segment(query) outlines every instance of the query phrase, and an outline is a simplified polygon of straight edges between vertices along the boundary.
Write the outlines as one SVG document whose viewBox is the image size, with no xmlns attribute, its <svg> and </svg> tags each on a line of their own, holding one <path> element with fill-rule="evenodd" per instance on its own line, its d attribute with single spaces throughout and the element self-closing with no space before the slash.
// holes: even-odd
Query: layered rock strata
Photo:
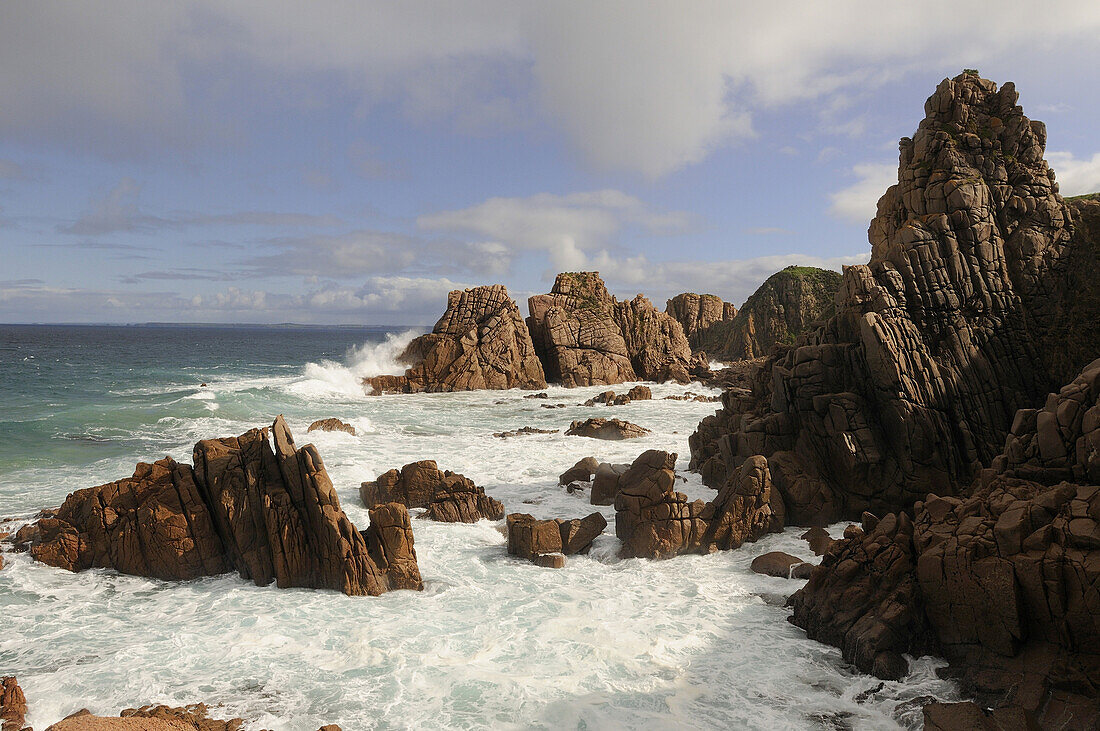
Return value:
<svg viewBox="0 0 1100 731">
<path fill-rule="evenodd" d="M 369 508 L 388 503 L 397 503 L 411 509 L 426 508 L 425 513 L 421 517 L 442 522 L 473 523 L 483 519 L 498 520 L 504 517 L 504 505 L 486 494 L 483 489 L 464 476 L 450 471 L 441 471 L 433 460 L 425 460 L 406 465 L 400 469 L 391 469 L 372 481 L 361 483 L 360 496 L 365 506 Z"/>
<path fill-rule="evenodd" d="M 486 389 L 545 388 L 546 379 L 525 321 L 503 285 L 494 285 L 450 292 L 446 311 L 429 334 L 414 339 L 399 357 L 398 361 L 410 365 L 403 376 L 383 376 L 365 379 L 364 383 L 373 393 L 400 392 L 444 392 Z"/>
<path fill-rule="evenodd" d="M 320 457 L 312 445 L 297 448 L 281 415 L 270 429 L 254 429 L 238 437 L 204 440 L 195 444 L 193 468 L 167 457 L 152 464 L 139 463 L 133 477 L 72 493 L 53 517 L 46 517 L 20 531 L 17 540 L 36 560 L 72 571 L 101 568 L 166 580 L 185 580 L 233 571 L 259 585 L 336 589 L 351 595 L 376 595 L 392 589 L 421 589 L 408 512 L 400 505 L 381 505 L 371 512 L 371 526 L 360 533 L 344 513 Z"/>
<path fill-rule="evenodd" d="M 869 265 L 847 267 L 836 300 L 836 313 L 786 351 L 767 360 L 749 395 L 739 394 L 691 442 L 701 464 L 709 452 L 723 454 L 723 464 L 703 474 L 710 484 L 719 484 L 750 455 L 765 455 L 794 522 L 811 522 L 908 509 L 928 492 L 956 495 L 1000 452 L 1018 409 L 1033 406 L 1055 385 L 1048 362 L 1081 367 L 1085 352 L 1096 344 L 1056 343 L 1050 336 L 1058 324 L 1054 306 L 1071 276 L 1084 286 L 1093 274 L 1067 272 L 1062 262 L 1082 246 L 1072 228 L 1073 212 L 1058 194 L 1053 174 L 1043 159 L 1045 127 L 1024 117 L 1012 83 L 1002 87 L 968 73 L 942 83 L 926 105 L 927 115 L 912 139 L 902 139 L 898 183 L 883 195 L 868 234 L 873 249 Z"/>
</svg>

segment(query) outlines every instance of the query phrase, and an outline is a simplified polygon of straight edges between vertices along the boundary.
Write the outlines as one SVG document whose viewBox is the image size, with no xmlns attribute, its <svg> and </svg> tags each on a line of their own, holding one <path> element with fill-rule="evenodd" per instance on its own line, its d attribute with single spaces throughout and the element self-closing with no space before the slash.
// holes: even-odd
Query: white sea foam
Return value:
<svg viewBox="0 0 1100 731">
<path fill-rule="evenodd" d="M 42 728 L 83 706 L 108 715 L 139 703 L 215 703 L 215 714 L 248 717 L 251 728 L 308 730 L 332 721 L 345 728 L 733 728 L 762 729 L 919 727 L 922 697 L 958 698 L 955 686 L 934 676 L 935 661 L 917 660 L 908 679 L 886 683 L 851 671 L 835 649 L 812 641 L 785 620 L 789 611 L 762 596 L 789 594 L 805 582 L 756 575 L 747 568 L 755 556 L 775 549 L 810 556 L 796 528 L 729 552 L 656 561 L 617 558 L 613 508 L 592 506 L 557 485 L 557 475 L 585 456 L 627 463 L 647 447 L 677 451 L 686 468 L 688 434 L 716 405 L 661 399 L 700 386 L 653 385 L 654 400 L 613 407 L 580 405 L 603 388 L 548 388 L 549 399 L 525 399 L 522 391 L 365 397 L 356 379 L 392 367 L 384 360 L 405 347 L 396 339 L 374 350 L 355 349 L 344 364 L 314 364 L 297 374 L 259 379 L 226 376 L 209 387 L 221 409 L 210 414 L 188 398 L 166 406 L 151 426 L 133 425 L 134 450 L 78 467 L 27 470 L 0 478 L 0 506 L 25 516 L 43 505 L 57 505 L 69 491 L 132 473 L 133 463 L 169 454 L 185 461 L 198 438 L 241 433 L 283 412 L 300 443 L 316 443 L 349 517 L 363 528 L 369 515 L 356 496 L 359 483 L 414 460 L 429 459 L 472 478 L 513 512 L 571 519 L 599 509 L 610 523 L 588 556 L 570 557 L 567 568 L 550 571 L 507 556 L 500 522 L 458 526 L 414 519 L 416 549 L 426 588 L 423 593 L 395 592 L 376 598 L 349 598 L 334 592 L 258 588 L 232 575 L 174 584 L 96 571 L 73 575 L 9 553 L 0 580 L 0 665 L 19 676 L 32 707 L 28 722 Z M 606 442 L 563 435 L 571 419 L 616 415 L 653 431 L 637 441 Z M 333 416 L 349 421 L 359 434 L 304 432 L 311 420 Z M 560 432 L 499 440 L 491 433 L 527 425 Z M 676 487 L 692 498 L 714 496 L 694 474 Z"/>
<path fill-rule="evenodd" d="M 387 333 L 384 341 L 377 343 L 367 343 L 349 350 L 343 363 L 327 360 L 307 364 L 302 377 L 287 386 L 291 392 L 302 397 L 313 397 L 340 396 L 357 399 L 365 396 L 362 379 L 371 376 L 403 373 L 406 366 L 398 362 L 397 358 L 405 348 L 420 332 L 415 330 L 410 330 L 400 333 Z"/>
</svg>

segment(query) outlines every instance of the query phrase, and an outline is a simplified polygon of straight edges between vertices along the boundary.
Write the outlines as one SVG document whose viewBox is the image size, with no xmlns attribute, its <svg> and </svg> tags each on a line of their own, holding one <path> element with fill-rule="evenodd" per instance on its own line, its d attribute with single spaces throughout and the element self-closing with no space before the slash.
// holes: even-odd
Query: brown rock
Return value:
<svg viewBox="0 0 1100 731">
<path fill-rule="evenodd" d="M 416 565 L 410 535 L 406 546 L 389 546 L 375 525 L 360 534 L 342 510 L 318 452 L 310 445 L 297 449 L 281 415 L 270 429 L 253 430 L 239 437 L 199 441 L 194 450 L 195 469 L 166 458 L 153 464 L 139 464 L 132 478 L 72 493 L 54 517 L 44 517 L 21 534 L 34 559 L 73 571 L 99 567 L 166 580 L 190 579 L 234 570 L 259 585 L 339 589 L 350 595 L 376 595 L 395 588 L 420 589 L 419 575 L 412 577 L 405 564 Z M 393 574 L 388 566 L 401 564 L 401 570 Z M 379 555 L 386 556 L 386 564 L 379 564 Z"/>
<path fill-rule="evenodd" d="M 429 334 L 415 338 L 398 359 L 410 366 L 400 381 L 391 376 L 365 380 L 375 393 L 396 390 L 407 392 L 444 392 L 486 389 L 541 388 L 546 386 L 545 376 L 529 332 L 516 304 L 501 284 L 450 292 L 446 311 Z"/>
<path fill-rule="evenodd" d="M 723 302 L 719 297 L 709 294 L 682 293 L 667 301 L 666 313 L 680 323 L 691 348 L 694 351 L 706 350 L 710 342 L 708 331 L 716 324 L 733 320 L 737 313 L 732 303 Z"/>
<path fill-rule="evenodd" d="M 986 711 L 972 701 L 948 703 L 935 702 L 923 706 L 924 726 L 925 731 L 1039 731 L 1040 727 L 1031 714 L 1018 707 L 997 709 L 992 711 Z"/>
<path fill-rule="evenodd" d="M 700 516 L 707 524 L 703 539 L 704 543 L 725 550 L 737 548 L 747 542 L 753 542 L 766 533 L 782 531 L 785 511 L 780 495 L 773 487 L 768 462 L 765 458 L 757 456 L 745 461 L 736 475 L 726 483 L 713 501 L 706 504 Z"/>
<path fill-rule="evenodd" d="M 364 504 L 369 507 L 389 502 L 399 503 L 409 508 L 427 508 L 421 517 L 442 522 L 455 522 L 472 523 L 483 519 L 498 520 L 504 517 L 504 507 L 500 502 L 486 495 L 483 489 L 462 475 L 448 471 L 440 471 L 434 461 L 426 460 L 406 465 L 399 470 L 393 468 L 373 481 L 361 483 L 360 496 Z"/>
<path fill-rule="evenodd" d="M 590 501 L 592 505 L 613 505 L 621 476 L 629 469 L 630 465 L 620 464 L 600 463 L 593 478 L 592 489 L 590 495 Z"/>
<path fill-rule="evenodd" d="M 606 519 L 596 511 L 583 519 L 563 520 L 539 520 L 528 514 L 517 513 L 507 515 L 508 553 L 525 558 L 539 565 L 557 568 L 564 566 L 565 556 L 588 552 L 592 542 L 607 527 Z"/>
<path fill-rule="evenodd" d="M 642 379 L 661 382 L 671 380 L 687 384 L 691 379 L 688 371 L 692 361 L 691 349 L 679 323 L 670 316 L 657 310 L 647 298 L 639 294 L 633 300 L 615 303 L 614 318 L 623 335 L 634 372 Z"/>
<path fill-rule="evenodd" d="M 615 303 L 597 272 L 559 273 L 550 294 L 529 297 L 530 316 L 527 321 L 536 350 L 543 363 L 547 379 L 569 387 L 619 383 L 637 379 L 622 332 L 614 318 Z"/>
<path fill-rule="evenodd" d="M 618 440 L 638 438 L 650 433 L 647 429 L 623 420 L 615 419 L 592 418 L 583 421 L 577 420 L 573 421 L 565 433 L 570 435 L 587 437 L 606 440 Z"/>
<path fill-rule="evenodd" d="M 824 554 L 835 542 L 824 528 L 818 527 L 812 527 L 800 536 L 800 537 L 808 542 L 812 552 L 819 556 Z"/>
<path fill-rule="evenodd" d="M 327 418 L 329 419 L 318 420 L 311 423 L 307 430 L 307 433 L 317 430 L 326 431 L 342 431 L 350 434 L 356 437 L 356 431 L 354 427 L 336 418 Z"/>
<path fill-rule="evenodd" d="M 647 386 L 638 384 L 634 386 L 628 391 L 627 396 L 631 401 L 648 400 L 652 399 L 652 390 Z"/>
<path fill-rule="evenodd" d="M 547 430 L 526 426 L 516 430 L 494 433 L 493 436 L 499 438 L 509 438 L 513 437 L 540 434 L 551 434 L 558 433 L 559 430 Z"/>
<path fill-rule="evenodd" d="M 4 731 L 23 731 L 27 706 L 26 699 L 15 677 L 0 677 L 0 728 Z"/>
<path fill-rule="evenodd" d="M 591 456 L 580 459 L 575 465 L 564 472 L 559 477 L 559 485 L 566 485 L 576 481 L 591 482 L 594 474 L 598 469 L 600 464 L 596 458 Z"/>
<path fill-rule="evenodd" d="M 781 578 L 794 578 L 792 572 L 796 566 L 807 565 L 799 558 L 783 552 L 775 551 L 756 556 L 749 567 L 753 572 Z"/>
<path fill-rule="evenodd" d="M 898 183 L 885 192 L 869 231 L 872 253 L 868 265 L 847 267 L 836 295 L 836 311 L 821 324 L 769 358 L 747 397 L 734 399 L 692 439 L 694 465 L 723 456 L 703 478 L 718 485 L 750 455 L 790 454 L 786 472 L 798 475 L 799 496 L 772 472 L 794 523 L 814 519 L 823 509 L 843 518 L 908 510 L 924 494 L 959 495 L 1002 450 L 1016 411 L 1040 403 L 1073 363 L 1075 372 L 1097 354 L 1069 332 L 1059 304 L 1071 306 L 1066 287 L 1096 292 L 1095 278 L 1067 271 L 1065 261 L 1096 256 L 1097 243 L 1087 239 L 1085 227 L 1073 228 L 1074 209 L 1062 200 L 1044 159 L 1045 128 L 1022 115 L 1012 83 L 1001 88 L 970 73 L 940 84 L 913 139 L 902 139 Z M 1058 460 L 1050 416 L 1043 419 L 1047 462 Z M 1073 306 L 1077 320 L 1093 328 L 1100 315 Z M 1064 343 L 1051 336 L 1057 329 Z"/>
</svg>

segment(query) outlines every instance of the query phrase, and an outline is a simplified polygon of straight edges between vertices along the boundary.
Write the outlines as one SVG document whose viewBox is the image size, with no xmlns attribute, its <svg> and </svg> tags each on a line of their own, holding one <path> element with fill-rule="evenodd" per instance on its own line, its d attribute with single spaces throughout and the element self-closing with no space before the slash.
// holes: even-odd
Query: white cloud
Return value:
<svg viewBox="0 0 1100 731">
<path fill-rule="evenodd" d="M 684 231 L 691 223 L 690 216 L 680 212 L 655 212 L 638 199 L 615 189 L 559 195 L 546 193 L 523 198 L 492 198 L 469 208 L 424 215 L 417 219 L 417 225 L 423 230 L 475 235 L 490 240 L 480 245 L 502 257 L 512 256 L 519 252 L 543 252 L 549 256 L 551 264 L 561 270 L 574 270 L 589 267 L 606 247 L 613 245 L 616 236 L 627 227 L 638 227 L 648 232 L 660 234 Z"/>
<path fill-rule="evenodd" d="M 885 163 L 865 163 L 856 165 L 851 170 L 859 180 L 852 185 L 833 193 L 830 197 L 831 202 L 829 212 L 837 218 L 854 223 L 868 224 L 875 215 L 878 200 L 890 186 L 897 183 L 897 165 Z"/>
<path fill-rule="evenodd" d="M 1060 192 L 1064 196 L 1072 196 L 1100 192 L 1100 153 L 1094 154 L 1091 158 L 1083 159 L 1077 159 L 1071 152 L 1056 151 L 1046 152 L 1046 158 L 1051 168 L 1055 170 Z"/>
<path fill-rule="evenodd" d="M 590 163 L 656 177 L 704 159 L 713 149 L 752 137 L 754 116 L 759 110 L 815 100 L 831 109 L 831 100 L 907 74 L 928 71 L 930 58 L 942 72 L 995 60 L 1031 65 L 1056 49 L 1091 43 L 1100 31 L 1100 3 L 1052 1 L 1039 14 L 1026 4 L 1011 4 L 994 13 L 977 0 L 937 0 L 909 5 L 862 0 L 817 3 L 783 0 L 749 6 L 717 0 L 689 3 L 655 1 L 627 6 L 606 2 L 517 3 L 513 2 L 262 2 L 211 0 L 156 4 L 134 1 L 113 3 L 111 13 L 91 4 L 7 3 L 0 7 L 0 98 L 20 100 L 0 108 L 0 134 L 40 137 L 124 155 L 146 147 L 191 143 L 208 135 L 244 136 L 252 120 L 225 113 L 226 107 L 266 116 L 282 107 L 323 105 L 331 98 L 350 99 L 363 115 L 390 102 L 416 120 L 445 120 L 458 131 L 495 130 L 521 123 L 540 105 Z M 841 122 L 837 132 L 859 133 L 860 120 Z"/>
</svg>

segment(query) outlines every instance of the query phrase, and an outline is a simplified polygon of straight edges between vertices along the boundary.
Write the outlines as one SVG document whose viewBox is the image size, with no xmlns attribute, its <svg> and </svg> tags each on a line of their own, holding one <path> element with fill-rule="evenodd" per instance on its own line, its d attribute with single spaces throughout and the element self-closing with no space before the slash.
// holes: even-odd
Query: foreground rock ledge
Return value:
<svg viewBox="0 0 1100 731">
<path fill-rule="evenodd" d="M 15 541 L 39 561 L 72 571 L 100 568 L 165 580 L 186 580 L 234 571 L 257 584 L 339 590 L 349 595 L 378 595 L 393 589 L 422 589 L 407 508 L 392 502 L 370 510 L 371 526 L 360 533 L 344 513 L 319 455 L 312 444 L 297 448 L 282 416 L 277 417 L 271 428 L 254 429 L 238 437 L 202 440 L 195 445 L 193 468 L 167 457 L 152 464 L 139 463 L 133 477 L 72 493 L 53 517 L 47 517 L 19 531 Z"/>
</svg>

